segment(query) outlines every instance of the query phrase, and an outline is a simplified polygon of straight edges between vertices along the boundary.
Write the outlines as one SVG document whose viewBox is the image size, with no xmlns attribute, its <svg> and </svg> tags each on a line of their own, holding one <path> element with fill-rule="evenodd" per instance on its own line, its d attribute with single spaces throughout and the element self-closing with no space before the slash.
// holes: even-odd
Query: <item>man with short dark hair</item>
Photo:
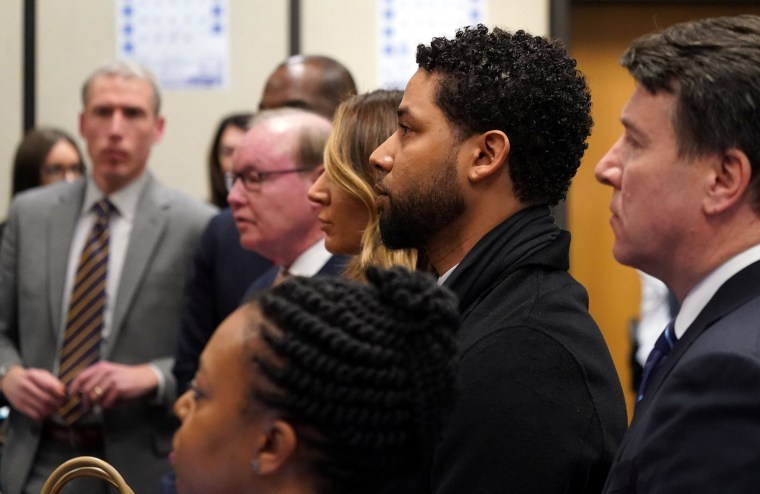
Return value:
<svg viewBox="0 0 760 494">
<path fill-rule="evenodd" d="M 146 169 L 151 147 L 161 139 L 164 126 L 158 86 L 149 72 L 133 62 L 117 61 L 100 66 L 84 83 L 80 128 L 92 165 L 88 178 L 22 193 L 14 201 L 0 251 L 0 388 L 10 403 L 9 431 L 2 457 L 0 481 L 4 494 L 38 493 L 53 469 L 69 458 L 85 455 L 101 457 L 117 468 L 136 492 L 157 492 L 161 476 L 169 469 L 168 456 L 175 424 L 171 416 L 176 386 L 171 370 L 186 277 L 195 243 L 215 209 L 160 184 Z M 71 487 L 77 492 L 104 492 L 102 481 L 77 479 Z"/>
<path fill-rule="evenodd" d="M 443 283 L 459 296 L 463 322 L 459 337 L 459 372 L 461 392 L 444 434 L 432 455 L 431 492 L 442 494 L 483 493 L 599 493 L 627 421 L 622 390 L 604 339 L 589 314 L 586 290 L 568 274 L 570 237 L 555 224 L 549 206 L 563 199 L 582 157 L 591 125 L 589 93 L 584 79 L 560 44 L 519 31 L 514 33 L 479 26 L 460 30 L 454 39 L 435 38 L 429 46 L 418 46 L 417 59 L 420 68 L 409 81 L 398 112 L 399 129 L 370 157 L 381 175 L 376 188 L 382 239 L 390 248 L 422 248 Z"/>
<path fill-rule="evenodd" d="M 610 205 L 615 259 L 663 280 L 681 303 L 680 311 L 659 337 L 645 365 L 632 423 L 614 462 L 604 492 L 668 493 L 723 492 L 757 492 L 760 488 L 757 447 L 760 438 L 760 277 L 760 112 L 760 16 L 743 15 L 681 23 L 634 41 L 621 60 L 638 84 L 621 113 L 624 133 L 596 166 L 596 179 L 613 189 Z"/>
</svg>

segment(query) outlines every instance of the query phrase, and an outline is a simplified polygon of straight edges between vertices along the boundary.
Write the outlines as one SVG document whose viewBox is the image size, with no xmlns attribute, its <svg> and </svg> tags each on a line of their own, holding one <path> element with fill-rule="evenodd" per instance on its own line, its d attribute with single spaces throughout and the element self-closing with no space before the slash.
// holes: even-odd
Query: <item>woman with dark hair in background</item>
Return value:
<svg viewBox="0 0 760 494">
<path fill-rule="evenodd" d="M 182 423 L 174 437 L 172 458 L 180 494 L 237 493 L 283 494 L 295 492 L 313 494 L 375 493 L 400 477 L 429 467 L 430 452 L 454 398 L 454 337 L 459 321 L 455 298 L 448 290 L 437 286 L 430 275 L 397 267 L 387 270 L 371 267 L 366 271 L 367 284 L 338 277 L 291 277 L 234 312 L 213 335 L 201 357 L 200 366 L 190 390 L 177 400 L 175 411 Z"/>
<path fill-rule="evenodd" d="M 210 202 L 221 209 L 228 207 L 227 198 L 228 191 L 225 181 L 224 174 L 232 169 L 231 159 L 235 148 L 242 138 L 253 113 L 238 113 L 227 116 L 220 121 L 214 136 L 208 157 L 208 166 L 210 190 L 211 194 Z"/>
<path fill-rule="evenodd" d="M 52 183 L 61 180 L 73 181 L 81 177 L 85 171 L 81 153 L 78 146 L 72 137 L 61 129 L 50 127 L 41 127 L 27 131 L 17 148 L 14 159 L 12 175 L 12 197 L 19 193 L 31 188 Z M 5 225 L 4 221 L 0 226 L 0 239 Z"/>
<path fill-rule="evenodd" d="M 17 148 L 14 160 L 12 196 L 18 193 L 30 188 L 48 184 L 61 180 L 72 181 L 82 176 L 85 170 L 80 150 L 72 137 L 61 129 L 47 127 L 32 129 L 27 132 Z"/>
</svg>

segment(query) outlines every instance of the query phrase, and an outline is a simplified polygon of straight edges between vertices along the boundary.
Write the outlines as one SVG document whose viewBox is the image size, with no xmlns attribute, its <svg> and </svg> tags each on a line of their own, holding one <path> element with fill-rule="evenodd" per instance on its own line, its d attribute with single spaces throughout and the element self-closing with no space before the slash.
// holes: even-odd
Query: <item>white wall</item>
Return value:
<svg viewBox="0 0 760 494">
<path fill-rule="evenodd" d="M 496 26 L 508 29 L 512 31 L 522 29 L 536 35 L 548 35 L 550 28 L 549 22 L 550 6 L 550 0 L 540 0 L 528 2 L 523 0 L 489 0 L 488 9 L 489 9 L 488 24 L 492 26 Z"/>
<path fill-rule="evenodd" d="M 231 86 L 228 90 L 197 91 L 164 91 L 162 109 L 167 121 L 163 141 L 153 149 L 149 167 L 160 179 L 199 198 L 207 197 L 205 157 L 216 123 L 225 113 L 256 108 L 265 77 L 287 54 L 287 20 L 286 1 L 272 2 L 265 0 L 230 0 L 230 48 Z M 97 65 L 115 55 L 115 2 L 84 0 L 38 0 L 38 104 L 37 123 L 54 124 L 76 133 L 79 112 L 81 108 L 80 91 L 82 82 Z M 63 23 L 61 19 L 72 19 Z"/>
<path fill-rule="evenodd" d="M 0 5 L 0 184 L 0 221 L 4 218 L 9 200 L 11 188 L 11 172 L 13 155 L 15 147 L 21 136 L 23 124 L 22 103 L 23 65 L 23 41 L 22 37 L 23 19 L 22 0 L 1 0 Z"/>
<path fill-rule="evenodd" d="M 304 21 L 302 27 L 302 52 L 307 53 L 326 53 L 343 62 L 354 74 L 360 92 L 375 88 L 377 79 L 376 60 L 376 0 L 301 0 Z M 488 0 L 487 5 L 487 15 L 486 24 L 513 30 L 522 29 L 538 35 L 546 35 L 549 31 L 549 0 L 528 1 L 522 0 Z M 439 34 L 448 37 L 454 36 L 454 32 Z"/>
<path fill-rule="evenodd" d="M 230 12 L 231 88 L 223 91 L 164 91 L 162 111 L 167 119 L 166 133 L 162 142 L 154 149 L 149 167 L 161 180 L 202 199 L 207 197 L 205 157 L 217 120 L 229 112 L 256 109 L 265 78 L 278 63 L 288 55 L 288 0 L 229 0 Z M 115 54 L 115 2 L 111 0 L 37 0 L 37 123 L 60 126 L 76 135 L 78 114 L 81 108 L 80 85 L 94 67 Z M 302 52 L 327 54 L 345 63 L 355 76 L 360 92 L 374 88 L 376 79 L 375 14 L 377 0 L 302 0 Z M 21 135 L 22 35 L 22 0 L 1 0 L 0 6 L 0 63 L 3 73 L 0 83 L 0 172 L 4 185 L 0 187 L 0 219 L 6 215 L 10 192 L 10 171 L 13 152 Z M 548 32 L 549 0 L 526 2 L 522 0 L 488 0 L 487 24 L 544 34 Z"/>
</svg>

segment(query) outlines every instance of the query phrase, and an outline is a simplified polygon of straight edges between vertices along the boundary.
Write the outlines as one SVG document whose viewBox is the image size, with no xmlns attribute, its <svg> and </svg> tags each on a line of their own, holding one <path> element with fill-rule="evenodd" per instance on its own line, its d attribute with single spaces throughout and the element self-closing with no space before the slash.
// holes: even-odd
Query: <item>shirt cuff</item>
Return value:
<svg viewBox="0 0 760 494">
<path fill-rule="evenodd" d="M 165 378 L 159 367 L 152 363 L 147 364 L 155 374 L 157 379 L 157 385 L 155 394 L 153 400 L 153 404 L 159 404 L 163 403 L 163 399 L 166 391 L 166 387 Z"/>
</svg>

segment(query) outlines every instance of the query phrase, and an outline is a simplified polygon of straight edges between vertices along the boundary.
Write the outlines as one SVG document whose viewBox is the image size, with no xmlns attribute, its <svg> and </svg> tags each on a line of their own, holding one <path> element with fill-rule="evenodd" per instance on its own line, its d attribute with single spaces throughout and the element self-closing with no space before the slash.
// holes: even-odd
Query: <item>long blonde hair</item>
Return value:
<svg viewBox="0 0 760 494">
<path fill-rule="evenodd" d="M 380 89 L 352 97 L 344 101 L 336 111 L 332 130 L 325 149 L 324 166 L 330 180 L 347 193 L 356 198 L 364 205 L 368 213 L 368 223 L 363 235 L 360 253 L 350 262 L 344 275 L 350 279 L 364 280 L 364 273 L 369 265 L 374 265 L 386 268 L 395 265 L 400 265 L 413 270 L 418 256 L 415 250 L 390 250 L 383 245 L 380 238 L 378 214 L 376 209 L 374 187 L 376 176 L 376 171 L 369 161 L 370 154 L 397 129 L 397 110 L 403 95 L 402 91 Z"/>
</svg>

